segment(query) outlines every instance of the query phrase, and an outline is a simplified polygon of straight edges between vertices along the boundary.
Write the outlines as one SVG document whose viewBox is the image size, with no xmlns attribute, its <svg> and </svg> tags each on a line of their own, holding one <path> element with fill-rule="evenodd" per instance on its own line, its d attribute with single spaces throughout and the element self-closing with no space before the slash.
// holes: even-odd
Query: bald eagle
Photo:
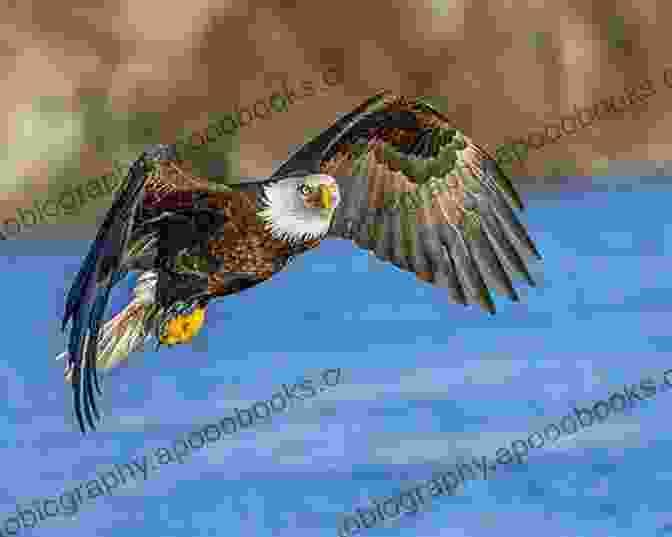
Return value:
<svg viewBox="0 0 672 537">
<path fill-rule="evenodd" d="M 65 358 L 65 378 L 72 385 L 75 415 L 83 434 L 100 420 L 95 391 L 102 396 L 97 372 L 116 366 L 150 339 L 167 346 L 189 342 L 202 327 L 209 301 L 258 285 L 285 268 L 292 258 L 318 246 L 326 238 L 342 238 L 426 282 L 445 289 L 451 301 L 465 305 L 476 303 L 490 313 L 496 312 L 489 288 L 515 301 L 519 300 L 512 281 L 522 279 L 535 286 L 526 264 L 531 258 L 542 258 L 514 211 L 524 209 L 518 194 L 495 160 L 440 112 L 421 99 L 400 97 L 382 90 L 300 148 L 266 180 L 226 185 L 210 182 L 193 174 L 188 162 L 177 157 L 175 145 L 153 146 L 132 164 L 68 293 L 62 328 L 71 322 L 67 350 L 58 357 Z M 125 309 L 103 324 L 110 291 L 131 272 L 139 274 L 132 299 Z"/>
</svg>

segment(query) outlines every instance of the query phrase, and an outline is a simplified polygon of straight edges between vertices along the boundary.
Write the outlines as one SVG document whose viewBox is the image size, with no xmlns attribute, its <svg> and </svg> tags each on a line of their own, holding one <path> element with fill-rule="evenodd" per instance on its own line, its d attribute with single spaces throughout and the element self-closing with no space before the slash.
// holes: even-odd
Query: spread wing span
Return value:
<svg viewBox="0 0 672 537">
<path fill-rule="evenodd" d="M 535 285 L 525 263 L 531 258 L 542 258 L 514 211 L 523 209 L 523 204 L 513 185 L 492 157 L 455 126 L 448 118 L 421 99 L 409 99 L 382 92 L 366 102 L 297 152 L 284 167 L 296 166 L 336 177 L 341 194 L 341 203 L 337 209 L 330 231 L 331 236 L 350 239 L 358 246 L 427 282 L 447 289 L 452 300 L 465 305 L 475 303 L 491 313 L 496 312 L 490 289 L 515 301 L 520 300 L 512 282 L 522 278 L 530 285 Z M 307 162 L 306 147 L 316 148 Z"/>
</svg>

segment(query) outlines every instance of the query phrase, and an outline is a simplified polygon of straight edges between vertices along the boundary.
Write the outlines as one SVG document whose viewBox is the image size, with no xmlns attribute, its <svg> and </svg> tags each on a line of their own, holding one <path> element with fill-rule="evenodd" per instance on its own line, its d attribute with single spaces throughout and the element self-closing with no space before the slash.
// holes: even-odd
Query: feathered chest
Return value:
<svg viewBox="0 0 672 537">
<path fill-rule="evenodd" d="M 289 240 L 275 236 L 269 223 L 264 221 L 258 214 L 256 198 L 254 194 L 237 192 L 233 194 L 216 194 L 209 201 L 209 205 L 224 211 L 227 217 L 227 221 L 219 233 L 208 242 L 208 253 L 220 263 L 220 272 L 242 272 L 255 274 L 261 279 L 267 279 L 283 268 L 291 257 L 304 252 L 319 245 L 319 239 L 291 243 Z"/>
</svg>

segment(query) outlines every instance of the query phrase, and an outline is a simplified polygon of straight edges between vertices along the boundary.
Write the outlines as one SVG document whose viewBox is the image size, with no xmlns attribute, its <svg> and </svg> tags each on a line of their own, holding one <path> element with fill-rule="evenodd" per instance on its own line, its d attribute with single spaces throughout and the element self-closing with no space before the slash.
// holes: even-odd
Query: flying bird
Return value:
<svg viewBox="0 0 672 537">
<path fill-rule="evenodd" d="M 249 289 L 283 270 L 293 258 L 318 246 L 326 238 L 342 238 L 424 281 L 446 290 L 450 301 L 464 305 L 477 304 L 490 313 L 496 312 L 490 288 L 514 301 L 520 300 L 512 282 L 522 279 L 534 287 L 526 262 L 542 258 L 514 211 L 524 209 L 519 194 L 494 159 L 453 124 L 447 117 L 421 98 L 405 98 L 382 90 L 300 148 L 267 179 L 222 185 L 194 175 L 188 161 L 179 159 L 174 145 L 160 145 L 142 153 L 129 169 L 67 295 L 62 329 L 71 323 L 67 350 L 58 357 L 65 358 L 65 379 L 72 385 L 75 416 L 83 434 L 101 420 L 96 400 L 102 393 L 97 373 L 114 367 L 153 338 L 158 347 L 188 343 L 203 326 L 209 301 Z M 132 301 L 120 312 L 103 325 L 110 290 L 130 273 L 139 274 Z"/>
</svg>

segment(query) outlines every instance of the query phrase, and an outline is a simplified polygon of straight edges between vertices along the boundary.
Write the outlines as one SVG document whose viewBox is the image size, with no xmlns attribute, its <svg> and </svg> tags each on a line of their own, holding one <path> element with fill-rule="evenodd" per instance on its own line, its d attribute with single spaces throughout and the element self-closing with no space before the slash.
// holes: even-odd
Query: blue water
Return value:
<svg viewBox="0 0 672 537">
<path fill-rule="evenodd" d="M 62 364 L 52 359 L 63 349 L 65 338 L 59 331 L 64 295 L 89 244 L 83 242 L 2 241 L 2 391 L 6 395 L 1 456 L 0 535 L 10 535 L 15 527 L 2 521 L 37 500 L 56 499 L 79 486 L 85 498 L 75 516 L 58 514 L 17 535 L 60 536 L 154 535 L 162 537 L 336 535 L 343 514 L 370 507 L 370 498 L 387 498 L 473 457 L 493 459 L 495 452 L 570 414 L 574 406 L 585 407 L 649 376 L 660 383 L 662 372 L 672 368 L 671 306 L 672 225 L 668 221 L 672 192 L 661 188 L 644 192 L 593 192 L 528 196 L 524 219 L 545 260 L 532 266 L 540 287 L 524 291 L 519 305 L 498 298 L 496 317 L 448 303 L 445 293 L 377 261 L 343 241 L 327 243 L 296 261 L 285 273 L 243 294 L 223 300 L 208 312 L 208 325 L 191 346 L 133 355 L 129 364 L 105 378 L 104 419 L 98 431 L 82 439 L 73 422 L 70 389 L 62 382 Z M 669 413 L 672 409 L 672 394 L 663 391 L 628 410 L 529 453 L 526 464 L 511 463 L 487 479 L 473 479 L 450 496 L 437 497 L 415 516 L 406 514 L 355 535 L 388 536 L 480 536 L 611 537 L 672 534 Z M 308 400 L 294 402 L 287 411 L 186 455 L 183 464 L 169 463 L 101 496 L 87 499 L 85 483 L 130 461 L 179 444 L 175 440 L 271 396 L 305 377 L 316 378 L 328 368 L 341 368 L 340 383 Z M 114 311 L 127 301 L 128 287 L 114 296 Z"/>
</svg>

